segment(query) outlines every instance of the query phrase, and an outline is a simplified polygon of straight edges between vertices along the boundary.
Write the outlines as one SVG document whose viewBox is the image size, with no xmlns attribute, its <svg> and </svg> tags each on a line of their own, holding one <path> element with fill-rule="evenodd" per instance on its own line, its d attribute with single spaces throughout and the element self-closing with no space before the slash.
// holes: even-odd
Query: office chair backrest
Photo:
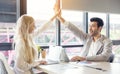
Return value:
<svg viewBox="0 0 120 74">
<path fill-rule="evenodd" d="M 0 58 L 0 74 L 8 74 L 8 73 L 6 69 L 2 60 Z"/>
<path fill-rule="evenodd" d="M 114 59 L 114 54 L 112 54 L 109 58 L 108 62 L 112 63 Z"/>
<path fill-rule="evenodd" d="M 2 68 L 4 68 L 4 71 L 6 71 L 6 73 L 0 73 L 1 74 L 16 74 L 14 72 L 7 62 L 6 58 L 5 57 L 2 53 L 0 53 L 0 57 Z"/>
</svg>

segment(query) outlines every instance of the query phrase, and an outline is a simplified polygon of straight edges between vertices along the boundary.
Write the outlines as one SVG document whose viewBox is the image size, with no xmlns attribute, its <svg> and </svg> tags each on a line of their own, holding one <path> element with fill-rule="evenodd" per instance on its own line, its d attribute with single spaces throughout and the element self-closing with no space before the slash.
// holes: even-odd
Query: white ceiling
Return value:
<svg viewBox="0 0 120 74">
<path fill-rule="evenodd" d="M 74 10 L 87 11 L 98 12 L 113 13 L 120 13 L 120 0 L 62 0 L 62 9 Z"/>
</svg>

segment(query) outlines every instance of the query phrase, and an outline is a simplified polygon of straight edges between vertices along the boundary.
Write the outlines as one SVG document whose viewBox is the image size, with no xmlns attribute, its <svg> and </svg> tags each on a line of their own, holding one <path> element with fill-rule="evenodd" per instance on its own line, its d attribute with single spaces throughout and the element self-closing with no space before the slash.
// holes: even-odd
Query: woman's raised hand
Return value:
<svg viewBox="0 0 120 74">
<path fill-rule="evenodd" d="M 56 12 L 54 16 L 50 19 L 52 21 L 59 15 L 61 11 L 60 10 Z"/>
</svg>

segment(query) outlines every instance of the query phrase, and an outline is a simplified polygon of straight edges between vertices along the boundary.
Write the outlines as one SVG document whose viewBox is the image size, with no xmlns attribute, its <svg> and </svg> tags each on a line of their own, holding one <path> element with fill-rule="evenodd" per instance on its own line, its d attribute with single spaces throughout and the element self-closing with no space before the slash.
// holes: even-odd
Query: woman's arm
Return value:
<svg viewBox="0 0 120 74">
<path fill-rule="evenodd" d="M 33 36 L 33 37 L 38 35 L 39 34 L 43 32 L 52 26 L 52 22 L 57 16 L 59 12 L 57 13 L 46 23 L 34 31 Z"/>
<path fill-rule="evenodd" d="M 25 53 L 24 50 L 23 50 L 24 48 L 21 45 L 18 46 L 18 44 L 16 44 L 17 47 L 15 48 L 15 51 L 16 51 L 16 56 L 15 56 L 15 66 L 18 71 L 25 72 L 31 69 L 31 68 L 38 66 L 40 63 L 39 61 L 35 61 L 33 60 L 32 63 L 29 63 L 26 60 L 24 55 L 25 55 Z M 19 43 L 20 44 L 20 43 Z"/>
</svg>

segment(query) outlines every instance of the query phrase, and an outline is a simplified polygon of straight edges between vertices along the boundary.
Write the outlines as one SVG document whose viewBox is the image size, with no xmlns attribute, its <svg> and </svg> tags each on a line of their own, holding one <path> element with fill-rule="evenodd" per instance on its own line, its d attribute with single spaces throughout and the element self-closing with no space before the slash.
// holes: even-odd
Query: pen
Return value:
<svg viewBox="0 0 120 74">
<path fill-rule="evenodd" d="M 94 69 L 103 71 L 107 71 L 108 70 L 104 70 L 101 68 L 97 68 L 85 65 L 85 67 L 88 67 Z"/>
</svg>

